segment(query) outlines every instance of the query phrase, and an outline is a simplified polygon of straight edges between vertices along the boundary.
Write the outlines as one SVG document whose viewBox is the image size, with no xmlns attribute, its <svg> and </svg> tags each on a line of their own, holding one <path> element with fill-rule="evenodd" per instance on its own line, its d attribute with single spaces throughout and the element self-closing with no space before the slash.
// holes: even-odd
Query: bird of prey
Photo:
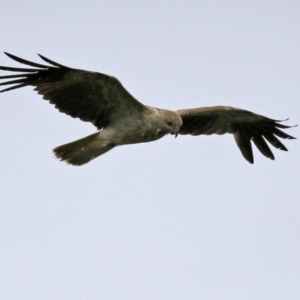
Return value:
<svg viewBox="0 0 300 300">
<path fill-rule="evenodd" d="M 191 135 L 196 136 L 200 135 L 223 134 L 228 133 L 232 134 L 244 158 L 250 163 L 254 162 L 251 143 L 252 141 L 263 155 L 274 160 L 274 156 L 267 143 L 281 150 L 288 151 L 277 137 L 285 139 L 295 139 L 281 130 L 292 127 L 280 123 L 281 121 L 271 119 L 249 111 L 227 106 L 218 106 L 183 109 L 175 111 L 147 106 L 135 99 L 123 86 L 117 78 L 100 73 L 71 68 L 55 62 L 43 56 L 39 55 L 48 65 L 31 62 L 5 52 L 10 58 L 20 63 L 34 68 L 19 68 L 0 66 L 0 69 L 5 71 L 20 72 L 15 75 L 0 76 L 0 80 L 9 79 L 0 84 L 10 86 L 0 91 L 3 92 L 27 86 L 33 86 L 35 91 L 40 94 L 60 111 L 74 118 L 78 118 L 83 121 L 92 123 L 99 130 L 93 134 L 73 142 L 57 147 L 53 150 L 57 158 L 70 164 L 80 166 L 118 146 L 122 145 L 149 142 L 157 140 L 168 134 L 175 135 Z"/>
</svg>

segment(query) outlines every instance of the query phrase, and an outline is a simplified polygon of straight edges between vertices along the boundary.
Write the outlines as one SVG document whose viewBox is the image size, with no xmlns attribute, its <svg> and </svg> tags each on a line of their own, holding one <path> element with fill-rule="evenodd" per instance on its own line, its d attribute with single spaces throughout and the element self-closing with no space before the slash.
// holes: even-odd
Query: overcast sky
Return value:
<svg viewBox="0 0 300 300">
<path fill-rule="evenodd" d="M 290 152 L 274 149 L 275 161 L 271 161 L 254 149 L 255 162 L 253 166 L 243 159 L 231 135 L 194 137 L 188 136 L 167 136 L 157 142 L 119 147 L 82 167 L 68 166 L 54 158 L 52 148 L 95 132 L 94 126 L 61 114 L 28 87 L 0 95 L 0 299 L 139 299 L 173 299 L 298 299 L 300 294 L 300 190 L 299 127 L 287 130 L 296 140 L 283 140 Z M 219 105 L 229 105 L 250 110 L 275 119 L 291 119 L 285 123 L 291 125 L 300 123 L 300 1 L 13 1 L 3 0 L 0 12 L 1 50 L 41 63 L 36 53 L 40 53 L 60 63 L 71 67 L 97 71 L 117 77 L 134 97 L 148 105 L 172 109 Z M 0 65 L 21 66 L 1 53 Z"/>
</svg>

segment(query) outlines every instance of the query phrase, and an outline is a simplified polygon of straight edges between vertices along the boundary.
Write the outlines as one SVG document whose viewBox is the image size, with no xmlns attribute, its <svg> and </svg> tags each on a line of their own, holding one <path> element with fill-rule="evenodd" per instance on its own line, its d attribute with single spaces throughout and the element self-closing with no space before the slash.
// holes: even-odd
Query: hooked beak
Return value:
<svg viewBox="0 0 300 300">
<path fill-rule="evenodd" d="M 174 133 L 176 139 L 177 135 L 178 137 L 179 130 L 179 126 L 176 126 Z"/>
</svg>

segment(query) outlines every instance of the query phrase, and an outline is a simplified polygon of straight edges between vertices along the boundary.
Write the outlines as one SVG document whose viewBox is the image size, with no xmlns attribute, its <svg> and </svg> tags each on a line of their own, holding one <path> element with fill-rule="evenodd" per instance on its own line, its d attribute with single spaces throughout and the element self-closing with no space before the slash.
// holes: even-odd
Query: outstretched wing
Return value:
<svg viewBox="0 0 300 300">
<path fill-rule="evenodd" d="M 274 156 L 266 141 L 276 148 L 287 151 L 287 148 L 281 143 L 277 137 L 285 139 L 295 139 L 281 130 L 279 130 L 293 127 L 280 124 L 281 121 L 274 120 L 248 111 L 227 106 L 216 106 L 212 107 L 208 107 L 178 110 L 177 112 L 182 119 L 183 123 L 178 134 L 187 135 L 185 134 L 196 135 L 203 135 L 232 133 L 237 144 L 244 158 L 251 163 L 254 163 L 251 141 L 252 140 L 261 153 L 265 156 L 273 160 L 274 160 Z"/>
<path fill-rule="evenodd" d="M 10 54 L 4 53 L 11 58 L 20 63 L 30 66 L 35 68 L 17 68 L 0 66 L 1 70 L 16 72 L 21 72 L 15 75 L 0 76 L 0 80 L 9 79 L 9 81 L 2 82 L 0 85 L 7 85 L 10 86 L 0 91 L 3 92 L 27 86 L 34 86 L 36 91 L 57 108 L 61 112 L 84 121 L 91 122 L 99 129 L 108 125 L 113 119 L 131 115 L 139 112 L 145 109 L 144 105 L 131 96 L 118 80 L 114 77 L 99 73 L 70 68 L 52 61 L 41 55 L 39 55 L 43 60 L 53 66 L 44 65 L 28 61 Z"/>
</svg>

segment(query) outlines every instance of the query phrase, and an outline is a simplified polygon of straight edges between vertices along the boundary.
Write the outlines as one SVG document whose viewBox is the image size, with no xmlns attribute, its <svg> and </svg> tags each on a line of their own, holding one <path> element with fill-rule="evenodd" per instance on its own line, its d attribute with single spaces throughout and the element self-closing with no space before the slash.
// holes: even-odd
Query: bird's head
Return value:
<svg viewBox="0 0 300 300">
<path fill-rule="evenodd" d="M 163 110 L 162 112 L 163 116 L 164 124 L 165 125 L 167 130 L 171 135 L 175 135 L 176 138 L 178 134 L 181 126 L 182 124 L 182 120 L 180 116 L 175 112 L 167 110 Z"/>
</svg>

